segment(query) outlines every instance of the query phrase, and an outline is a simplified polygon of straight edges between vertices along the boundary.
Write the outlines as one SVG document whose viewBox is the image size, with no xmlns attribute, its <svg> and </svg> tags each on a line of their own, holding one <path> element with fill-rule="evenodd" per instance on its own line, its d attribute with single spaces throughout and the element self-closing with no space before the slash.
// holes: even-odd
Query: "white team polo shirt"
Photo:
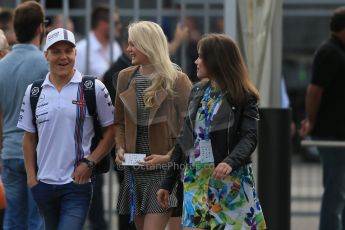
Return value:
<svg viewBox="0 0 345 230">
<path fill-rule="evenodd" d="M 37 162 L 38 168 L 37 179 L 45 183 L 52 184 L 65 184 L 74 180 L 72 178 L 78 145 L 85 158 L 90 154 L 91 141 L 94 135 L 93 122 L 93 118 L 89 115 L 85 104 L 78 103 L 77 99 L 79 83 L 83 80 L 80 72 L 76 70 L 70 82 L 64 86 L 59 93 L 49 79 L 49 72 L 47 75 L 42 86 L 41 94 L 36 107 L 37 126 L 39 138 L 37 149 Z M 95 79 L 95 87 L 97 110 L 101 126 L 105 127 L 113 124 L 114 109 L 107 89 L 101 81 Z M 31 84 L 27 88 L 23 101 L 22 107 L 17 127 L 34 134 L 36 131 L 32 121 L 32 113 L 30 105 L 30 96 Z M 77 118 L 77 113 L 83 113 L 85 118 L 83 124 Z"/>
</svg>

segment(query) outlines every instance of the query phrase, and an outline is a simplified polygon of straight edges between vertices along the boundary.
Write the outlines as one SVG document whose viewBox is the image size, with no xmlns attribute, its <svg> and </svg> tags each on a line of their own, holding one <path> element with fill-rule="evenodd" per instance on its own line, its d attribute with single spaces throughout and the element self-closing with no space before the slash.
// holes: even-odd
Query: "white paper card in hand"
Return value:
<svg viewBox="0 0 345 230">
<path fill-rule="evenodd" d="M 125 162 L 121 165 L 130 166 L 137 166 L 142 165 L 137 162 L 143 161 L 146 156 L 146 154 L 127 153 L 124 154 Z"/>
</svg>

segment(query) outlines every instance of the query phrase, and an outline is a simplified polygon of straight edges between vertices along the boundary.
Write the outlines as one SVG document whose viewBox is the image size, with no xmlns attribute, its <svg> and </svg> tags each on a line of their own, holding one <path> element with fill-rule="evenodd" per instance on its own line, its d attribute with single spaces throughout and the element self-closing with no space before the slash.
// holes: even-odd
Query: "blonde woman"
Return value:
<svg viewBox="0 0 345 230">
<path fill-rule="evenodd" d="M 124 161 L 124 154 L 137 153 L 146 155 L 140 167 L 124 166 L 125 178 L 121 186 L 117 208 L 119 214 L 130 214 L 138 230 L 156 230 L 164 229 L 174 208 L 177 207 L 176 190 L 175 187 L 169 197 L 169 203 L 167 208 L 161 208 L 156 199 L 156 194 L 166 173 L 165 165 L 169 160 L 174 147 L 175 141 L 183 122 L 184 115 L 186 111 L 191 85 L 188 77 L 178 69 L 170 60 L 167 40 L 160 26 L 154 22 L 140 21 L 129 25 L 128 32 L 129 37 L 127 50 L 130 55 L 133 66 L 121 71 L 118 78 L 115 102 L 116 162 L 120 166 Z"/>
</svg>

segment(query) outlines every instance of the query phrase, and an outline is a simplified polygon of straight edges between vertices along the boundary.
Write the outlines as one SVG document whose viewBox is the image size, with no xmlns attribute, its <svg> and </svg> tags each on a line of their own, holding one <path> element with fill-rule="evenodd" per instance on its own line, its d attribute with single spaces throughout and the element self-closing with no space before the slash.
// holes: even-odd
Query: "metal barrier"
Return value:
<svg viewBox="0 0 345 230">
<path fill-rule="evenodd" d="M 319 147 L 325 147 L 340 148 L 344 148 L 345 146 L 345 142 L 343 141 L 323 141 L 317 140 L 319 141 L 313 140 L 305 140 L 301 141 L 301 146 L 306 147 L 312 146 Z"/>
<path fill-rule="evenodd" d="M 323 193 L 322 176 L 322 167 L 319 161 L 307 162 L 300 159 L 296 154 L 293 158 L 291 168 L 292 175 L 291 176 L 291 217 L 298 223 L 298 227 L 307 226 L 302 229 L 317 229 L 318 227 L 322 193 Z M 337 141 L 303 140 L 300 145 L 307 150 L 314 152 L 313 154 L 317 154 L 317 147 L 345 148 L 345 141 Z M 318 156 L 315 155 L 316 160 Z"/>
<path fill-rule="evenodd" d="M 310 163 L 298 160 L 292 162 L 291 177 L 291 218 L 299 218 L 304 217 L 315 218 L 315 221 L 318 222 L 320 207 L 322 191 L 323 191 L 322 184 L 322 169 L 320 163 Z"/>
</svg>

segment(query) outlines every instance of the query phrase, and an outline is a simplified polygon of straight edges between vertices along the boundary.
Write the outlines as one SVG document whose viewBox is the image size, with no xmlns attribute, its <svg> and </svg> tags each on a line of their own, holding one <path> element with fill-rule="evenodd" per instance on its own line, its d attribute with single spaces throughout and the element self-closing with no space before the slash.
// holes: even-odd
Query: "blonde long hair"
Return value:
<svg viewBox="0 0 345 230">
<path fill-rule="evenodd" d="M 173 89 L 175 81 L 177 77 L 177 72 L 173 64 L 170 59 L 169 55 L 168 44 L 167 40 L 161 27 L 157 24 L 153 22 L 147 21 L 138 21 L 140 22 L 131 23 L 128 28 L 129 41 L 132 42 L 135 47 L 146 56 L 148 57 L 149 61 L 153 66 L 155 70 L 153 74 L 153 78 L 152 83 L 144 92 L 144 103 L 147 108 L 152 108 L 156 106 L 154 99 L 155 95 L 158 90 L 163 89 L 167 90 L 168 94 L 171 95 L 173 94 Z"/>
</svg>

